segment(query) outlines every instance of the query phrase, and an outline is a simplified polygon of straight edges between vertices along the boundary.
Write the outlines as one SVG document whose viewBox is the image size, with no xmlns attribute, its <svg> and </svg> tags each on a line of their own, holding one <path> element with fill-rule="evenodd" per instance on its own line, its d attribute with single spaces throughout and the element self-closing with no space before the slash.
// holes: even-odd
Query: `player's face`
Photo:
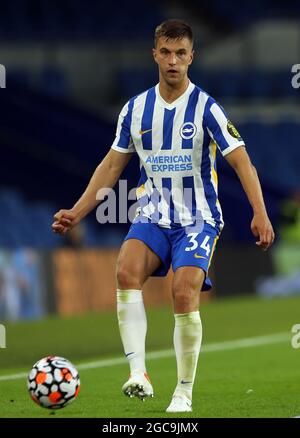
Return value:
<svg viewBox="0 0 300 438">
<path fill-rule="evenodd" d="M 176 85 L 182 82 L 186 78 L 189 65 L 192 63 L 194 51 L 193 50 L 192 44 L 189 39 L 185 37 L 181 39 L 167 39 L 162 37 L 158 39 L 156 48 L 153 51 L 154 60 L 158 64 L 159 68 L 160 77 L 162 77 L 168 85 Z"/>
</svg>

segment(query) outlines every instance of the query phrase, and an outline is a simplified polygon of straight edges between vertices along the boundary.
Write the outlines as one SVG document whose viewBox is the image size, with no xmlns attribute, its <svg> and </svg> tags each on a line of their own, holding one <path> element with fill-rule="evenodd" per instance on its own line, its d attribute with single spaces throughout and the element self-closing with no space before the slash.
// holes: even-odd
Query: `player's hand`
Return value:
<svg viewBox="0 0 300 438">
<path fill-rule="evenodd" d="M 253 218 L 251 224 L 251 229 L 254 236 L 260 239 L 256 241 L 256 245 L 260 247 L 265 251 L 271 246 L 275 238 L 275 235 L 270 220 L 266 214 L 256 214 Z"/>
<path fill-rule="evenodd" d="M 54 233 L 57 233 L 63 235 L 65 234 L 75 226 L 80 220 L 77 216 L 74 211 L 70 210 L 59 210 L 54 216 L 54 221 L 52 225 L 52 229 Z"/>
</svg>

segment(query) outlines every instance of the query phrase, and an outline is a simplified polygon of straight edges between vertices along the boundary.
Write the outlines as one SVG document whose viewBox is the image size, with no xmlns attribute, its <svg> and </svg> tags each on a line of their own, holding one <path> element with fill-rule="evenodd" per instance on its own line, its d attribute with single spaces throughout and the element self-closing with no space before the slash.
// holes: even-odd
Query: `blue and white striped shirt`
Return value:
<svg viewBox="0 0 300 438">
<path fill-rule="evenodd" d="M 119 117 L 116 136 L 111 149 L 125 153 L 137 152 L 140 160 L 141 176 L 137 190 L 137 197 L 140 202 L 140 212 L 143 216 L 156 221 L 160 226 L 167 227 L 192 225 L 200 215 L 202 219 L 221 230 L 223 226 L 222 210 L 218 200 L 218 184 L 216 166 L 216 148 L 218 147 L 224 156 L 240 146 L 245 144 L 220 105 L 199 87 L 190 82 L 188 87 L 182 95 L 170 104 L 164 101 L 160 94 L 158 85 L 131 99 L 123 108 Z"/>
</svg>

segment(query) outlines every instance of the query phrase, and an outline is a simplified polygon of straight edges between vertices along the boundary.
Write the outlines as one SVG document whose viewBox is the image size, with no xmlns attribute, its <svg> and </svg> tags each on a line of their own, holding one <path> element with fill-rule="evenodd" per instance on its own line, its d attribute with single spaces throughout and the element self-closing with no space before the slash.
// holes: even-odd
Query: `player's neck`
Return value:
<svg viewBox="0 0 300 438">
<path fill-rule="evenodd" d="M 170 103 L 174 102 L 177 99 L 186 91 L 188 87 L 190 82 L 187 76 L 180 84 L 175 85 L 171 85 L 162 79 L 160 79 L 159 86 L 159 91 L 161 96 L 165 102 Z"/>
</svg>

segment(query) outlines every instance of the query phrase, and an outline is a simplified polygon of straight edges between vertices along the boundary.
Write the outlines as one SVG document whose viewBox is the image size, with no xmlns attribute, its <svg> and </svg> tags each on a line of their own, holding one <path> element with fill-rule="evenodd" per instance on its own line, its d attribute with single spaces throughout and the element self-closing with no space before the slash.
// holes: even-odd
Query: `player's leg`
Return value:
<svg viewBox="0 0 300 438">
<path fill-rule="evenodd" d="M 204 271 L 200 268 L 192 266 L 179 267 L 174 274 L 172 289 L 174 308 L 175 325 L 174 332 L 174 346 L 176 355 L 177 367 L 177 383 L 170 406 L 168 407 L 167 412 L 187 412 L 192 410 L 191 406 L 192 400 L 192 390 L 195 378 L 202 337 L 202 328 L 199 310 L 199 300 L 200 292 L 205 276 Z"/>
<path fill-rule="evenodd" d="M 142 293 L 142 286 L 147 279 L 159 266 L 161 262 L 158 256 L 142 241 L 135 239 L 129 239 L 122 244 L 117 264 L 117 310 L 120 333 L 125 353 L 130 365 L 130 376 L 128 381 L 124 385 L 122 389 L 125 394 L 131 397 L 137 396 L 143 400 L 147 396 L 153 396 L 153 390 L 150 381 L 146 372 L 145 357 L 145 342 L 147 327 L 147 322 Z"/>
<path fill-rule="evenodd" d="M 199 310 L 200 290 L 209 290 L 211 287 L 211 283 L 207 275 L 217 239 L 218 239 L 218 230 L 205 223 L 202 232 L 187 233 L 183 232 L 181 236 L 175 235 L 174 239 L 172 267 L 175 273 L 174 277 L 172 290 L 173 294 L 175 323 L 174 334 L 174 346 L 176 354 L 178 378 L 172 401 L 167 410 L 169 412 L 178 412 L 191 411 L 192 391 L 195 378 L 197 365 L 202 339 L 202 327 Z"/>
<path fill-rule="evenodd" d="M 116 274 L 118 289 L 141 289 L 143 285 L 148 278 L 160 265 L 161 261 L 157 254 L 150 249 L 143 241 L 132 238 L 124 242 L 121 247 L 117 263 Z"/>
</svg>

